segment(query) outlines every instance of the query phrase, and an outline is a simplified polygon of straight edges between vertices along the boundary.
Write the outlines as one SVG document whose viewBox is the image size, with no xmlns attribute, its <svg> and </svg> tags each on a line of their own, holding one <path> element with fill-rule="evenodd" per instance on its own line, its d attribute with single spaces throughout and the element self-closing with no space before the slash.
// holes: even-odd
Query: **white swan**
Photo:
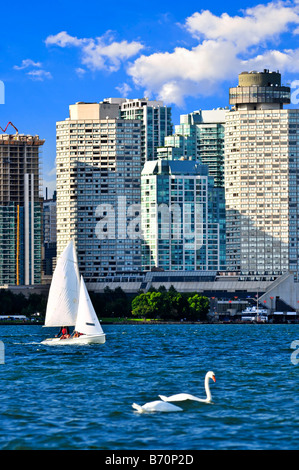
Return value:
<svg viewBox="0 0 299 470">
<path fill-rule="evenodd" d="M 215 382 L 216 382 L 216 378 L 214 372 L 210 371 L 206 373 L 205 380 L 205 389 L 207 397 L 204 399 L 196 398 L 198 397 L 189 394 L 183 393 L 178 394 L 167 397 L 162 395 L 158 395 L 162 400 L 166 402 L 171 401 L 178 401 L 191 400 L 200 402 L 211 403 L 212 399 L 212 398 L 209 386 L 209 379 L 211 379 Z"/>
<path fill-rule="evenodd" d="M 146 412 L 157 412 L 155 411 L 162 412 L 169 412 L 184 411 L 179 407 L 170 403 L 168 403 L 164 401 L 156 400 L 158 401 L 149 402 L 141 406 L 135 403 L 132 404 L 132 407 L 136 410 L 141 413 Z"/>
</svg>

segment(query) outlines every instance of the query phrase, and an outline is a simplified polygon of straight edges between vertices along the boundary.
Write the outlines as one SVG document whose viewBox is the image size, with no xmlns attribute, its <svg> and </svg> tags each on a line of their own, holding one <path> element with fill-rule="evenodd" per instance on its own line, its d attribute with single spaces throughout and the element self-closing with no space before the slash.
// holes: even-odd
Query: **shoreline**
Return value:
<svg viewBox="0 0 299 470">
<path fill-rule="evenodd" d="M 265 322 L 251 321 L 203 321 L 205 322 L 197 321 L 178 321 L 180 322 L 172 321 L 145 321 L 139 320 L 125 321 L 121 321 L 100 321 L 101 325 L 172 325 L 192 325 L 190 324 L 199 325 L 216 325 L 220 324 L 231 325 L 243 325 L 247 324 L 262 325 L 271 325 L 290 324 L 297 325 L 299 324 L 299 320 L 291 321 L 292 320 L 286 321 Z M 44 326 L 44 322 L 33 322 L 35 323 L 27 322 L 8 321 L 2 322 L 0 320 L 0 326 Z"/>
</svg>

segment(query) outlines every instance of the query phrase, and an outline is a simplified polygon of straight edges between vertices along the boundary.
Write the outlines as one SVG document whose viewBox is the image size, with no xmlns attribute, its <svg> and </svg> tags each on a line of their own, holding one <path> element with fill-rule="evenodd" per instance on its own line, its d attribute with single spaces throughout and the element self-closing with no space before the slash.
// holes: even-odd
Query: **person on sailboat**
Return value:
<svg viewBox="0 0 299 470">
<path fill-rule="evenodd" d="M 74 331 L 73 333 L 73 337 L 76 338 L 80 337 L 80 336 L 84 334 L 77 331 Z"/>
<path fill-rule="evenodd" d="M 60 338 L 61 339 L 65 339 L 70 337 L 69 328 L 67 327 L 63 327 L 62 330 L 62 334 Z"/>
<path fill-rule="evenodd" d="M 59 332 L 58 335 L 55 336 L 58 337 L 60 336 L 60 339 L 65 339 L 70 337 L 69 328 L 64 326 L 62 327 L 61 328 Z"/>
</svg>

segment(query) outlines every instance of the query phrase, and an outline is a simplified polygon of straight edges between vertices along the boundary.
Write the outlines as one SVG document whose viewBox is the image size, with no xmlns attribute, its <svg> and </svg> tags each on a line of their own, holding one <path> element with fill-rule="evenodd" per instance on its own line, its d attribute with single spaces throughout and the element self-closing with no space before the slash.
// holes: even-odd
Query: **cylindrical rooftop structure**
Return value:
<svg viewBox="0 0 299 470">
<path fill-rule="evenodd" d="M 258 109 L 264 105 L 266 106 L 282 108 L 284 104 L 290 104 L 290 87 L 281 86 L 281 74 L 278 72 L 270 72 L 266 68 L 261 72 L 254 71 L 248 72 L 243 72 L 239 74 L 239 82 L 237 87 L 233 87 L 229 89 L 229 103 L 238 109 L 247 105 L 250 109 Z"/>
</svg>

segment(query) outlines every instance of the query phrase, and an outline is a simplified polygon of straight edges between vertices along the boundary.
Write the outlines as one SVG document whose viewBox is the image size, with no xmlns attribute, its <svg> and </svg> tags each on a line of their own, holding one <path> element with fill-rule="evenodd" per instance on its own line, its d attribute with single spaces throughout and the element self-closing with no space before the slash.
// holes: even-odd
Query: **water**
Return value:
<svg viewBox="0 0 299 470">
<path fill-rule="evenodd" d="M 299 365 L 292 364 L 290 344 L 299 338 L 299 325 L 195 325 L 104 325 L 108 340 L 105 345 L 51 347 L 39 344 L 50 332 L 39 326 L 0 326 L 0 338 L 5 344 L 5 363 L 0 365 L 0 449 L 38 449 L 165 450 L 209 450 L 298 449 L 299 436 L 298 427 L 298 381 Z M 181 403 L 184 412 L 170 413 L 138 414 L 131 406 L 133 402 L 140 404 L 158 399 L 159 394 L 168 395 L 179 392 L 188 392 L 204 398 L 204 375 L 209 369 L 215 372 L 217 383 L 210 382 L 214 404 Z"/>
</svg>

